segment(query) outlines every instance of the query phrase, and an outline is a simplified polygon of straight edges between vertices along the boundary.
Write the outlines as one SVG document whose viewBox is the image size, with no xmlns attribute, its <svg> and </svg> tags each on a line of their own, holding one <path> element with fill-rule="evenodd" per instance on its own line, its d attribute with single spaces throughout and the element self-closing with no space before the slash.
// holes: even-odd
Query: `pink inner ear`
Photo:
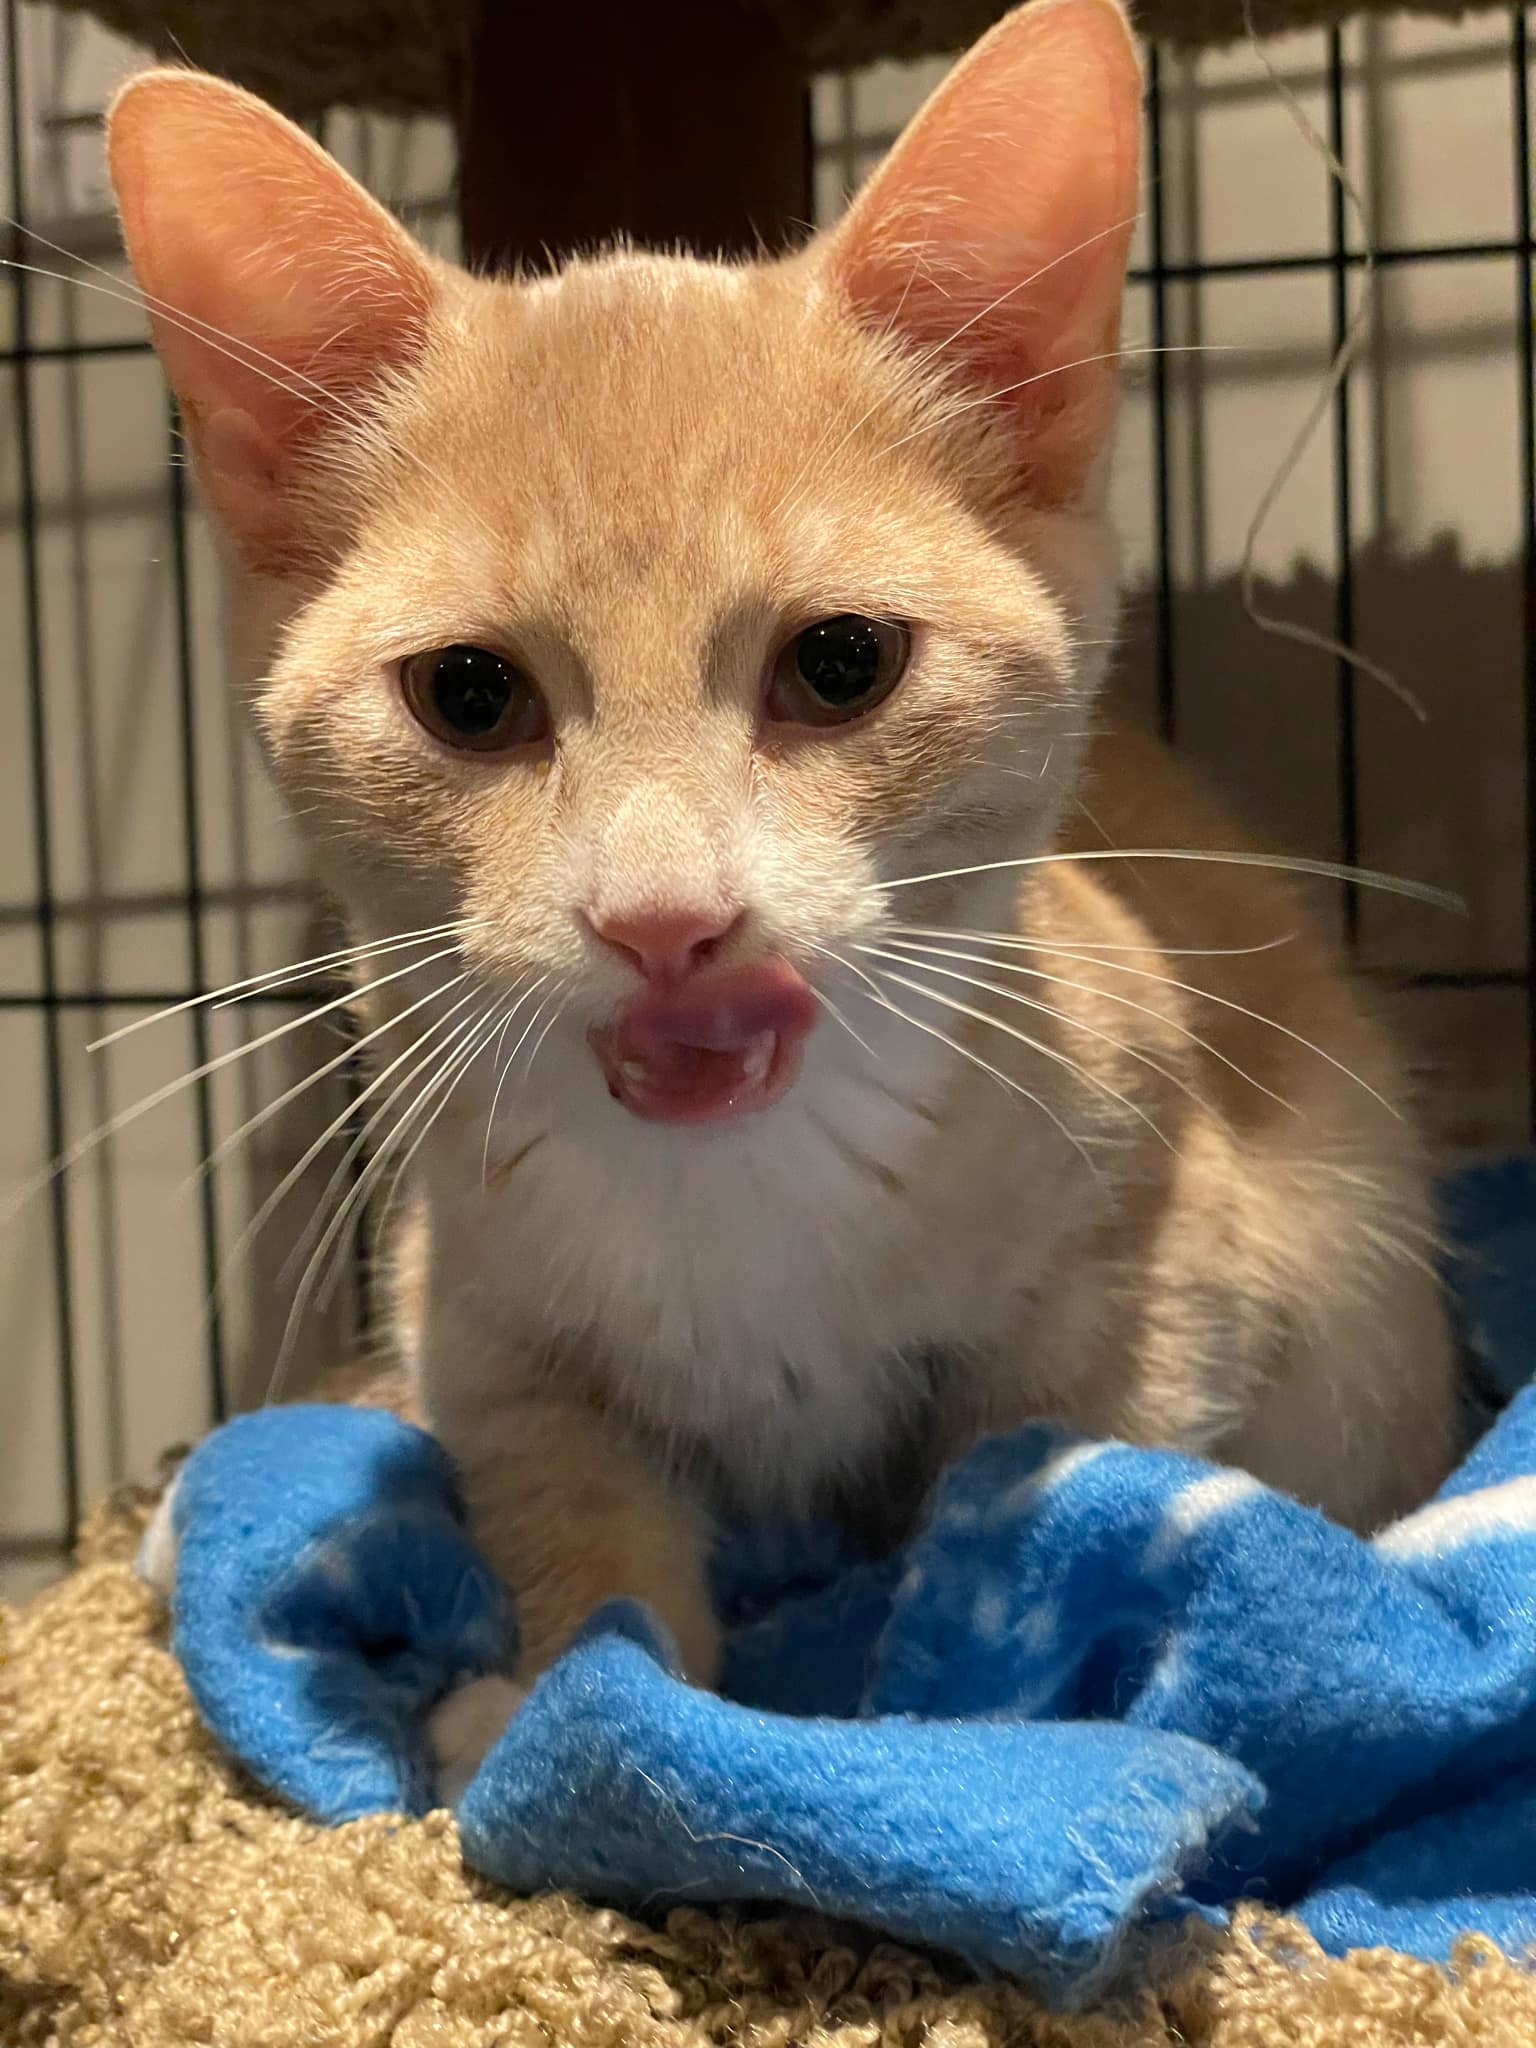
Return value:
<svg viewBox="0 0 1536 2048">
<path fill-rule="evenodd" d="M 1020 431 L 1023 473 L 1033 494 L 1056 502 L 1080 492 L 1112 421 L 1117 372 L 1114 362 L 1082 362 L 1116 350 L 1125 263 L 1138 203 L 1141 78 L 1130 30 L 1114 0 L 1038 0 L 1000 22 L 940 87 L 831 236 L 834 271 L 860 317 L 917 345 L 1004 406 Z"/>
<path fill-rule="evenodd" d="M 109 138 L 111 168 L 132 267 L 149 300 L 157 349 L 185 410 L 208 492 L 237 539 L 250 548 L 274 544 L 283 531 L 283 493 L 321 430 L 346 406 L 421 347 L 436 288 L 430 265 L 402 228 L 300 130 L 237 88 L 195 74 L 160 71 L 132 80 L 111 111 Z"/>
</svg>

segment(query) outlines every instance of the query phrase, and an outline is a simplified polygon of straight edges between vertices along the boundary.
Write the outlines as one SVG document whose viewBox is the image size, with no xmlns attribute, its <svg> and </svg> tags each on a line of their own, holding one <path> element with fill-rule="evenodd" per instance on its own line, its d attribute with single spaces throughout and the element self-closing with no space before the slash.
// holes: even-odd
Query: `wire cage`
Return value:
<svg viewBox="0 0 1536 2048">
<path fill-rule="evenodd" d="M 1437 882 L 1467 899 L 1461 920 L 1340 885 L 1322 903 L 1354 957 L 1399 1014 L 1435 1140 L 1448 1152 L 1517 1142 L 1532 1128 L 1536 1005 L 1536 458 L 1529 24 L 1523 8 L 1450 23 L 1382 17 L 1221 54 L 1150 53 L 1147 181 L 1125 324 L 1133 361 L 1115 485 L 1128 588 L 1117 684 L 1275 840 L 1297 851 Z M 367 1241 L 297 1330 L 287 1329 L 310 1225 L 354 1135 L 358 1074 L 336 985 L 313 979 L 220 1007 L 191 999 L 338 945 L 242 731 L 221 634 L 215 557 L 178 459 L 176 425 L 119 257 L 101 170 L 98 115 L 106 89 L 138 56 L 77 17 L 4 0 L 3 254 L 12 263 L 0 295 L 0 1046 L 0 1580 L 17 1589 L 57 1571 L 89 1497 L 265 1391 L 275 1356 L 293 1338 L 293 1386 L 357 1349 L 374 1322 Z M 325 143 L 444 253 L 454 249 L 453 149 L 445 126 L 338 112 L 320 125 Z M 931 63 L 818 79 L 812 95 L 817 211 L 831 217 L 944 67 Z M 1343 657 L 1260 632 L 1241 602 L 1242 540 L 1349 328 L 1369 272 L 1375 316 L 1256 547 L 1261 607 L 1365 654 L 1423 702 L 1424 722 Z M 1361 211 L 1295 124 L 1268 66 L 1348 169 Z M 113 1036 L 177 1004 L 155 1028 Z"/>
</svg>

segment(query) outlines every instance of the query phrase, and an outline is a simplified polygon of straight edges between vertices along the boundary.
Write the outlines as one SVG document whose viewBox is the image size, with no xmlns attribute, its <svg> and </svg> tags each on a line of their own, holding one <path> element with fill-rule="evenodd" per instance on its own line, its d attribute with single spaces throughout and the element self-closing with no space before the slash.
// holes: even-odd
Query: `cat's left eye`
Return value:
<svg viewBox="0 0 1536 2048">
<path fill-rule="evenodd" d="M 514 664 L 492 650 L 469 644 L 455 644 L 409 656 L 401 665 L 401 691 L 413 715 L 434 737 L 454 748 L 479 752 L 499 752 L 541 741 L 549 735 L 549 716 L 539 688 Z"/>
<path fill-rule="evenodd" d="M 844 612 L 802 629 L 779 653 L 770 680 L 766 702 L 768 716 L 782 722 L 824 726 L 845 723 L 865 715 L 886 698 L 900 680 L 910 657 L 911 635 L 903 625 Z"/>
</svg>

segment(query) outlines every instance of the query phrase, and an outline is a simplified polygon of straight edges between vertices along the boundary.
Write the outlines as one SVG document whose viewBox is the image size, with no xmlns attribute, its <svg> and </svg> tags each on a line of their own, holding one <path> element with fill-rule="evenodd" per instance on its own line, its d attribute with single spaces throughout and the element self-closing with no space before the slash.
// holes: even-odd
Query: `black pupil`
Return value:
<svg viewBox="0 0 1536 2048">
<path fill-rule="evenodd" d="M 469 737 L 480 737 L 494 730 L 504 717 L 513 695 L 513 676 L 508 664 L 497 655 L 477 647 L 464 645 L 448 648 L 438 656 L 432 679 L 433 698 L 442 717 L 454 730 Z"/>
<path fill-rule="evenodd" d="M 869 620 L 852 614 L 834 617 L 805 630 L 799 637 L 795 654 L 799 673 L 810 690 L 829 707 L 844 707 L 858 702 L 875 687 L 880 677 L 882 646 L 876 626 Z"/>
</svg>

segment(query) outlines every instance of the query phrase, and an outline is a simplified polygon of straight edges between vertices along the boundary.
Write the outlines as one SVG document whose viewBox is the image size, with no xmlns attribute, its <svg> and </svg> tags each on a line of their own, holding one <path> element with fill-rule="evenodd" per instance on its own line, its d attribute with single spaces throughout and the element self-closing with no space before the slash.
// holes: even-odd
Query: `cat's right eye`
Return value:
<svg viewBox="0 0 1536 2048">
<path fill-rule="evenodd" d="M 401 689 L 408 707 L 421 725 L 438 740 L 457 749 L 486 753 L 501 752 L 543 741 L 549 734 L 549 718 L 545 700 L 535 684 L 514 664 L 492 650 L 469 644 L 455 644 L 409 656 L 401 665 Z"/>
</svg>

